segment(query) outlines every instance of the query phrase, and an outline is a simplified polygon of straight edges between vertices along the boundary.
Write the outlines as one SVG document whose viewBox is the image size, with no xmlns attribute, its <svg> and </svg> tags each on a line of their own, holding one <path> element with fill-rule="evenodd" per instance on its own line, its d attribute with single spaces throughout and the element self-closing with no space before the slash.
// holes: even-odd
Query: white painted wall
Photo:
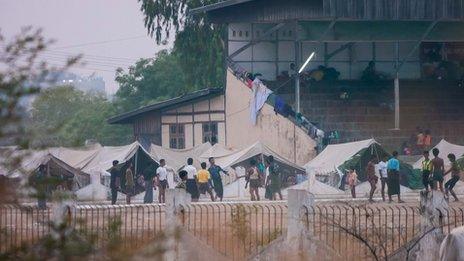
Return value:
<svg viewBox="0 0 464 261">
<path fill-rule="evenodd" d="M 297 164 L 303 165 L 315 156 L 315 150 L 316 142 L 309 137 L 303 130 L 297 127 L 288 119 L 275 113 L 272 106 L 265 104 L 258 117 L 257 124 L 253 125 L 250 120 L 250 111 L 249 106 L 251 98 L 252 92 L 244 83 L 239 80 L 228 70 L 227 75 L 226 100 L 226 109 L 227 147 L 239 149 L 249 146 L 257 141 L 261 141 L 270 147 L 280 155 Z"/>
</svg>

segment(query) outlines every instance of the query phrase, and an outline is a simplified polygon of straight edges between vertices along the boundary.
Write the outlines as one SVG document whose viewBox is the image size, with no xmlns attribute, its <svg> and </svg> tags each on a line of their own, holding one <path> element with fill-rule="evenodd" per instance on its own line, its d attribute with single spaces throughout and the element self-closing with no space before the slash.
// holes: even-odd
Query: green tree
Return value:
<svg viewBox="0 0 464 261">
<path fill-rule="evenodd" d="M 42 90 L 32 104 L 32 108 L 31 129 L 33 134 L 33 145 L 37 147 L 46 146 L 82 146 L 86 140 L 91 139 L 95 140 L 105 145 L 115 145 L 126 144 L 131 141 L 130 130 L 127 126 L 117 126 L 109 125 L 106 120 L 111 116 L 117 113 L 115 106 L 102 95 L 87 93 L 77 90 L 71 86 L 58 86 Z"/>
<path fill-rule="evenodd" d="M 188 10 L 205 5 L 219 2 L 219 0 L 138 0 L 141 4 L 141 10 L 145 17 L 145 26 L 149 34 L 160 44 L 170 36 L 170 32 L 174 30 L 176 34 L 173 52 L 179 59 L 180 65 L 186 81 L 195 89 L 210 87 L 218 87 L 222 86 L 225 72 L 224 63 L 224 44 L 223 37 L 225 33 L 225 26 L 219 25 L 211 24 L 203 14 L 191 15 L 187 14 Z"/>
<path fill-rule="evenodd" d="M 54 146 L 61 145 L 65 142 L 61 138 L 60 133 L 62 128 L 85 104 L 85 98 L 83 93 L 75 89 L 71 86 L 60 86 L 44 89 L 37 96 L 32 103 L 31 114 L 31 130 L 34 137 L 33 142 L 33 146 L 37 147 L 46 146 Z"/>
<path fill-rule="evenodd" d="M 79 146 L 84 144 L 86 140 L 90 139 L 95 140 L 104 145 L 126 145 L 132 141 L 132 132 L 130 126 L 124 125 L 111 125 L 107 123 L 107 119 L 117 114 L 116 107 L 104 97 L 100 96 L 90 98 L 86 103 L 85 106 L 75 113 L 75 115 L 66 122 L 61 131 L 60 135 L 66 142 L 68 146 Z"/>
<path fill-rule="evenodd" d="M 116 79 L 119 85 L 115 101 L 120 111 L 126 111 L 132 109 L 158 101 L 164 100 L 182 94 L 191 90 L 190 85 L 186 84 L 183 73 L 180 68 L 178 58 L 175 54 L 166 52 L 165 50 L 158 53 L 155 58 L 145 59 L 140 59 L 135 65 L 130 67 L 128 73 L 118 68 Z"/>
</svg>

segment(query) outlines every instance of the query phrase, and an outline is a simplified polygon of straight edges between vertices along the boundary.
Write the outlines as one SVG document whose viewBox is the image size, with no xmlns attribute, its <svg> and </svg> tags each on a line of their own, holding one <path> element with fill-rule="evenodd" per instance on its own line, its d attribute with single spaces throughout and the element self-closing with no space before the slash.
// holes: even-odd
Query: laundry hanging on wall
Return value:
<svg viewBox="0 0 464 261">
<path fill-rule="evenodd" d="M 252 98 L 250 102 L 250 115 L 251 121 L 253 125 L 256 125 L 257 117 L 258 114 L 262 107 L 263 107 L 272 91 L 265 86 L 260 79 L 256 78 L 255 78 L 252 85 L 253 94 Z"/>
</svg>

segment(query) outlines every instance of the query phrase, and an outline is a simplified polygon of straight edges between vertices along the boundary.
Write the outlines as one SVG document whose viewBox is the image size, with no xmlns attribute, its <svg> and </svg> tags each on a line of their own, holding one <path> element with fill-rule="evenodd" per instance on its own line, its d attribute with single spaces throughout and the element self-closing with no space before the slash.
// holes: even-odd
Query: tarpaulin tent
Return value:
<svg viewBox="0 0 464 261">
<path fill-rule="evenodd" d="M 64 148 L 66 147 L 49 148 L 48 151 L 54 156 L 65 162 L 74 168 L 82 170 L 83 168 L 87 166 L 103 147 L 99 144 L 93 144 L 95 145 L 88 146 L 81 148 Z"/>
<path fill-rule="evenodd" d="M 337 185 L 342 174 L 351 167 L 355 168 L 357 172 L 359 180 L 364 181 L 366 180 L 366 175 L 365 171 L 367 164 L 372 156 L 375 155 L 379 160 L 386 156 L 390 157 L 389 153 L 385 151 L 381 145 L 373 139 L 369 139 L 367 140 L 338 144 L 333 144 L 329 145 L 317 156 L 306 164 L 304 166 L 308 175 L 312 175 L 316 176 L 318 180 L 322 181 L 331 185 Z M 400 163 L 401 184 L 408 186 L 408 177 L 412 175 L 412 170 L 411 166 L 403 162 Z"/>
<path fill-rule="evenodd" d="M 267 146 L 261 142 L 257 142 L 252 145 L 246 148 L 239 150 L 227 152 L 225 148 L 220 149 L 216 148 L 216 155 L 212 150 L 208 151 L 200 156 L 201 161 L 207 161 L 209 157 L 214 157 L 216 164 L 220 166 L 224 169 L 234 169 L 239 166 L 246 168 L 250 167 L 249 162 L 252 158 L 262 157 L 263 160 L 271 155 L 274 157 L 276 163 L 278 164 L 284 184 L 288 177 L 295 176 L 299 174 L 305 174 L 304 168 L 286 159 L 275 152 Z"/>
<path fill-rule="evenodd" d="M 121 174 L 125 173 L 129 162 L 133 162 L 134 174 L 134 180 L 136 184 L 135 188 L 136 192 L 140 192 L 144 190 L 143 185 L 140 181 L 142 180 L 141 175 L 146 171 L 150 171 L 154 172 L 159 165 L 155 158 L 148 153 L 137 141 L 131 144 L 123 146 L 105 146 L 100 148 L 94 156 L 82 169 L 85 173 L 92 173 L 94 172 L 101 173 L 109 171 L 112 167 L 112 162 L 117 159 L 120 163 L 117 167 Z M 120 177 L 122 192 L 125 192 L 125 175 L 120 175 Z"/>
<path fill-rule="evenodd" d="M 175 170 L 179 170 L 186 165 L 187 158 L 192 158 L 194 161 L 194 165 L 196 168 L 200 168 L 200 163 L 199 156 L 211 148 L 213 146 L 208 142 L 196 146 L 192 148 L 188 149 L 171 149 L 152 144 L 150 147 L 150 154 L 158 161 L 161 159 L 165 159 L 167 166 L 171 167 Z"/>
<path fill-rule="evenodd" d="M 48 176 L 57 178 L 57 184 L 50 184 L 54 186 L 59 184 L 70 190 L 77 190 L 89 184 L 90 182 L 90 175 L 78 169 L 74 168 L 62 160 L 54 156 L 49 150 L 31 151 L 22 151 L 16 151 L 15 154 L 22 154 L 21 167 L 11 172 L 8 176 L 12 178 L 18 178 L 23 172 L 27 174 L 32 174 L 37 171 L 40 165 L 45 165 Z"/>
</svg>

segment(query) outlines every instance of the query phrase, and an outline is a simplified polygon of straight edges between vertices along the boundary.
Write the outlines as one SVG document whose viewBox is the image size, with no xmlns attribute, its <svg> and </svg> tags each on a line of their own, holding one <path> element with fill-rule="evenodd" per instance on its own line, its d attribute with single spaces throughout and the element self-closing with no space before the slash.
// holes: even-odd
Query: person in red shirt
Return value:
<svg viewBox="0 0 464 261">
<path fill-rule="evenodd" d="M 432 141 L 432 137 L 430 131 L 431 130 L 427 130 L 425 131 L 424 140 L 424 148 L 427 150 L 431 148 Z"/>
<path fill-rule="evenodd" d="M 420 152 L 424 151 L 424 140 L 425 136 L 423 132 L 420 128 L 417 128 L 418 133 L 416 137 L 417 137 L 416 146 L 417 144 L 417 151 Z"/>
</svg>

